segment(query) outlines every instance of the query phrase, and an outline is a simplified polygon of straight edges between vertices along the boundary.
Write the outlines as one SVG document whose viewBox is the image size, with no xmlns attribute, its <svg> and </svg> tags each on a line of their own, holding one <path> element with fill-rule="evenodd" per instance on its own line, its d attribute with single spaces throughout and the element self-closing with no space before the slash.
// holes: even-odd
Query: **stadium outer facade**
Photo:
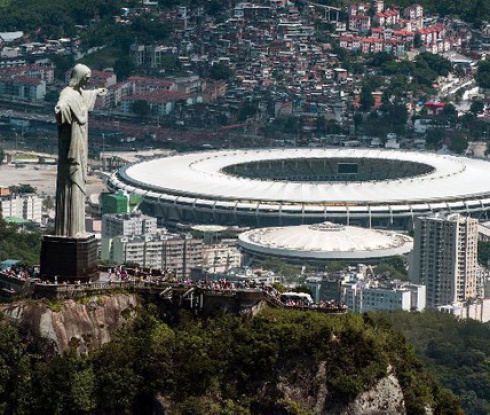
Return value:
<svg viewBox="0 0 490 415">
<path fill-rule="evenodd" d="M 303 149 L 228 150 L 188 153 L 149 160 L 123 167 L 108 179 L 108 188 L 114 191 L 121 190 L 143 196 L 146 208 L 170 226 L 174 223 L 206 223 L 257 227 L 308 224 L 329 221 L 350 225 L 382 228 L 411 229 L 414 218 L 441 211 L 459 213 L 486 220 L 490 209 L 490 163 L 484 160 L 422 152 L 372 149 Z"/>
</svg>

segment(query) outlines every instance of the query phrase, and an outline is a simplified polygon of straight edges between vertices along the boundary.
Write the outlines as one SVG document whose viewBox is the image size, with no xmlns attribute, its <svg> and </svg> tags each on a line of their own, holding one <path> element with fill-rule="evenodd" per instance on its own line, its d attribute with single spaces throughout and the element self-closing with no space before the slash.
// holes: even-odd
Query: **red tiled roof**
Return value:
<svg viewBox="0 0 490 415">
<path fill-rule="evenodd" d="M 43 81 L 37 78 L 21 76 L 17 76 L 13 78 L 0 78 L 0 81 L 7 82 L 21 83 L 30 85 L 35 86 L 36 86 L 40 85 Z"/>
<path fill-rule="evenodd" d="M 140 85 L 144 85 L 146 86 L 151 85 L 165 87 L 170 87 L 175 84 L 174 83 L 174 82 L 167 80 L 163 79 L 146 77 L 138 76 L 132 76 L 127 79 L 130 81 L 134 81 L 136 84 Z"/>
</svg>

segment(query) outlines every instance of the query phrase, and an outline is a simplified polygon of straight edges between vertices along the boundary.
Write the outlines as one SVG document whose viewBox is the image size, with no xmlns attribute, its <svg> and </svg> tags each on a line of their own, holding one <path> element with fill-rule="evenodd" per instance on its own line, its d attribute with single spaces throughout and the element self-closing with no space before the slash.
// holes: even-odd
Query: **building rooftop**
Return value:
<svg viewBox="0 0 490 415">
<path fill-rule="evenodd" d="M 311 148 L 307 149 L 231 150 L 190 153 L 140 162 L 123 169 L 110 180 L 119 187 L 143 194 L 149 190 L 176 196 L 213 199 L 227 199 L 231 201 L 259 201 L 265 203 L 293 203 L 339 205 L 351 206 L 350 210 L 356 210 L 356 206 L 388 203 L 405 204 L 432 204 L 457 202 L 472 198 L 490 198 L 490 163 L 483 160 L 439 154 L 377 149 L 330 149 Z M 263 163 L 302 160 L 315 160 L 332 159 L 361 164 L 368 160 L 378 167 L 388 161 L 414 163 L 430 167 L 430 171 L 424 174 L 415 174 L 395 179 L 358 181 L 348 175 L 345 181 L 312 181 L 296 179 L 292 180 L 265 177 L 253 179 L 224 172 L 232 166 L 258 162 Z"/>
<path fill-rule="evenodd" d="M 413 247 L 413 240 L 408 236 L 389 231 L 334 224 L 330 222 L 325 222 L 319 224 L 269 228 L 261 228 L 248 231 L 239 235 L 238 245 L 247 250 L 277 256 L 314 259 L 356 259 L 379 258 L 409 253 Z"/>
</svg>

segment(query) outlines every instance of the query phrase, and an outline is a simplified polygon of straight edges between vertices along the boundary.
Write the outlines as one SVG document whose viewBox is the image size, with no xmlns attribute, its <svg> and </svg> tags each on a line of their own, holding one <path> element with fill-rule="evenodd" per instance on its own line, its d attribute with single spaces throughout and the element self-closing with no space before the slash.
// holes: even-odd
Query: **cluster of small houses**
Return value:
<svg viewBox="0 0 490 415">
<path fill-rule="evenodd" d="M 412 49 L 417 37 L 417 50 L 438 53 L 456 50 L 460 51 L 469 44 L 473 31 L 464 23 L 425 15 L 422 5 L 414 4 L 402 9 L 398 7 L 386 8 L 382 0 L 350 4 L 346 11 L 310 2 L 302 11 L 286 0 L 268 0 L 260 3 L 240 3 L 228 11 L 228 18 L 221 23 L 205 13 L 202 7 L 191 8 L 180 6 L 172 10 L 160 10 L 151 2 L 144 2 L 143 8 L 123 9 L 116 20 L 120 24 L 128 24 L 134 16 L 149 12 L 163 22 L 171 21 L 174 29 L 170 38 L 159 44 L 133 44 L 129 54 L 135 66 L 142 71 L 156 76 L 133 76 L 121 82 L 112 70 L 94 71 L 92 81 L 94 87 L 106 87 L 110 92 L 97 102 L 98 108 L 132 115 L 135 101 L 145 101 L 152 113 L 164 117 L 183 108 L 190 113 L 195 104 L 204 104 L 208 114 L 222 114 L 231 124 L 239 122 L 238 114 L 245 102 L 258 102 L 259 113 L 269 117 L 302 116 L 306 119 L 303 129 L 315 129 L 315 121 L 319 116 L 342 124 L 345 120 L 346 101 L 359 91 L 363 76 L 353 76 L 341 67 L 342 62 L 332 51 L 332 44 L 318 36 L 325 34 L 338 41 L 339 46 L 352 52 L 374 53 L 388 52 L 401 57 Z M 72 54 L 79 57 L 79 38 L 43 42 L 27 42 L 24 32 L 0 33 L 0 97 L 41 103 L 55 81 L 54 68 L 48 54 Z M 162 68 L 169 54 L 177 57 L 186 76 L 170 77 Z M 233 76 L 227 80 L 214 80 L 201 68 L 219 65 L 232 69 Z M 312 22 L 324 23 L 331 28 L 331 32 L 318 30 Z M 28 65 L 26 57 L 35 57 L 36 64 Z M 348 16 L 341 22 L 342 11 Z"/>
</svg>

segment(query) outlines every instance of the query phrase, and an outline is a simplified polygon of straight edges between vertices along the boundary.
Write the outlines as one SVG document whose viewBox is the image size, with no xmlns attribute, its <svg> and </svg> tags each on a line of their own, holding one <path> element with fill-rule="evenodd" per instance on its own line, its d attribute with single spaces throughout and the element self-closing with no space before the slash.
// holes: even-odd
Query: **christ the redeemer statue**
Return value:
<svg viewBox="0 0 490 415">
<path fill-rule="evenodd" d="M 90 90 L 83 89 L 90 80 L 91 70 L 86 66 L 78 63 L 72 70 L 69 85 L 61 91 L 55 111 L 58 128 L 59 143 L 56 192 L 55 236 L 81 237 L 85 236 L 85 208 L 88 150 L 88 112 L 93 110 L 96 98 L 107 93 L 105 88 Z"/>
</svg>

